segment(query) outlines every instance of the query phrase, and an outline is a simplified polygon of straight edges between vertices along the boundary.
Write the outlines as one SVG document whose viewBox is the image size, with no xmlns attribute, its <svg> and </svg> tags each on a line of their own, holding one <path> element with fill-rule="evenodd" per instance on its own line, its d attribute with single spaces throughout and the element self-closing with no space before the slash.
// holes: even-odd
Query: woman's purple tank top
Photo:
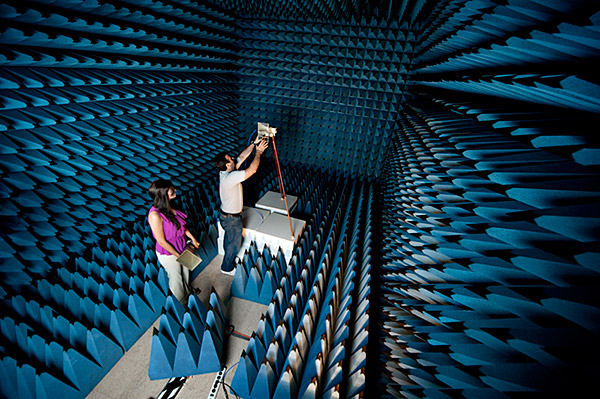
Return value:
<svg viewBox="0 0 600 399">
<path fill-rule="evenodd" d="M 186 246 L 186 241 L 185 228 L 187 215 L 176 209 L 176 217 L 180 225 L 180 229 L 173 223 L 155 207 L 153 205 L 148 213 L 156 212 L 161 216 L 163 223 L 163 229 L 165 238 L 179 253 L 183 252 Z M 171 255 L 168 251 L 161 246 L 157 242 L 155 247 L 157 252 L 164 255 Z"/>
</svg>

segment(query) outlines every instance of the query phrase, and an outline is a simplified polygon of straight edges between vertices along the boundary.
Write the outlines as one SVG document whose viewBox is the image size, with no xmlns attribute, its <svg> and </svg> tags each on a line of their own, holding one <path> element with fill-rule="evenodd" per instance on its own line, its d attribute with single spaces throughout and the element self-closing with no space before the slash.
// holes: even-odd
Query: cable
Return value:
<svg viewBox="0 0 600 399">
<path fill-rule="evenodd" d="M 225 387 L 229 388 L 232 392 L 235 395 L 236 399 L 240 399 L 240 398 L 234 389 L 228 384 L 227 384 L 223 381 L 222 383 L 224 392 L 226 392 L 226 391 Z M 226 393 L 226 396 L 228 399 L 227 395 Z"/>
<path fill-rule="evenodd" d="M 248 138 L 247 147 L 249 146 L 252 138 L 255 132 L 257 132 L 257 129 L 254 129 Z M 249 162 L 248 158 L 246 158 L 243 163 L 243 167 L 245 170 L 248 166 L 248 162 Z"/>
<path fill-rule="evenodd" d="M 222 381 L 223 383 L 224 381 L 226 376 L 229 371 L 238 364 L 241 360 L 240 358 L 240 360 L 227 369 L 223 376 Z"/>
<path fill-rule="evenodd" d="M 249 341 L 251 338 L 251 337 L 245 334 L 235 331 L 235 327 L 232 325 L 228 325 L 225 332 L 230 336 L 234 335 L 240 338 L 243 338 Z"/>
<path fill-rule="evenodd" d="M 247 146 L 251 144 L 250 143 L 251 139 L 255 132 L 257 132 L 257 129 L 254 129 L 252 133 L 250 135 L 248 139 Z"/>
<path fill-rule="evenodd" d="M 256 208 L 252 208 L 257 214 L 258 212 L 258 214 L 261 218 L 261 220 L 264 220 L 264 216 L 259 212 L 258 211 Z"/>
<path fill-rule="evenodd" d="M 221 383 L 226 399 L 229 399 L 228 393 L 226 387 L 230 387 L 228 388 L 233 392 L 237 399 L 239 399 L 239 397 L 236 392 L 232 389 L 230 385 L 225 383 L 225 379 L 227 374 L 231 369 L 237 365 L 238 365 L 241 360 L 240 358 L 240 360 L 228 368 L 221 379 Z"/>
<path fill-rule="evenodd" d="M 225 384 L 223 380 L 221 380 L 221 382 L 220 386 L 222 386 L 224 394 L 226 398 L 227 399 L 229 399 L 229 396 L 226 388 L 225 387 L 226 384 Z"/>
</svg>

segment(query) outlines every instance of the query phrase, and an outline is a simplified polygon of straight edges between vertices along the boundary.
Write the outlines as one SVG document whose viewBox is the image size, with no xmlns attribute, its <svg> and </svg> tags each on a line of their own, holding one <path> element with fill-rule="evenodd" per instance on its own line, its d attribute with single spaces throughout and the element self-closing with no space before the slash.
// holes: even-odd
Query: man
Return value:
<svg viewBox="0 0 600 399">
<path fill-rule="evenodd" d="M 219 193 L 221 201 L 221 207 L 219 219 L 222 227 L 225 232 L 223 243 L 225 253 L 221 266 L 221 272 L 228 275 L 234 275 L 235 271 L 235 258 L 242 245 L 242 228 L 243 190 L 241 183 L 256 173 L 260 162 L 260 158 L 262 154 L 268 147 L 268 139 L 260 140 L 257 139 L 239 154 L 236 159 L 224 152 L 218 154 L 213 158 L 213 162 L 220 171 Z M 237 170 L 252 152 L 255 147 L 256 151 L 254 158 L 246 170 Z"/>
</svg>

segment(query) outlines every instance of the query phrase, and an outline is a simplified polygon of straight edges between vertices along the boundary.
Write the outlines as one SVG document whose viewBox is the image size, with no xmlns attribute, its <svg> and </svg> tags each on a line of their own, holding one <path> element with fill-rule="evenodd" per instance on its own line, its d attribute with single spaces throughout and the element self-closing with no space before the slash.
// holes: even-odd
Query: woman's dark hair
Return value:
<svg viewBox="0 0 600 399">
<path fill-rule="evenodd" d="M 223 171 L 227 170 L 227 166 L 225 165 L 229 162 L 228 161 L 225 156 L 227 155 L 227 152 L 219 152 L 212 160 L 213 164 L 221 171 Z"/>
<path fill-rule="evenodd" d="M 169 199 L 169 189 L 175 188 L 170 180 L 161 179 L 157 179 L 150 184 L 148 191 L 150 196 L 153 200 L 153 206 L 159 210 L 166 218 L 176 225 L 177 229 L 181 227 L 179 222 L 175 216 L 171 211 L 173 208 Z"/>
</svg>

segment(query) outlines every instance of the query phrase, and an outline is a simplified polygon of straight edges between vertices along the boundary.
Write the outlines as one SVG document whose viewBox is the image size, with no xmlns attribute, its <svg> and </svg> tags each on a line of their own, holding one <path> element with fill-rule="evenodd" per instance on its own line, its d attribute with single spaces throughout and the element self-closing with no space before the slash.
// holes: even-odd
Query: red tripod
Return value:
<svg viewBox="0 0 600 399">
<path fill-rule="evenodd" d="M 292 240 L 295 240 L 288 206 L 287 199 L 285 192 L 283 180 L 277 151 L 275 141 L 275 134 L 270 137 L 272 138 L 273 148 L 276 166 L 276 170 L 280 189 L 281 198 L 284 200 L 289 223 Z"/>
</svg>

